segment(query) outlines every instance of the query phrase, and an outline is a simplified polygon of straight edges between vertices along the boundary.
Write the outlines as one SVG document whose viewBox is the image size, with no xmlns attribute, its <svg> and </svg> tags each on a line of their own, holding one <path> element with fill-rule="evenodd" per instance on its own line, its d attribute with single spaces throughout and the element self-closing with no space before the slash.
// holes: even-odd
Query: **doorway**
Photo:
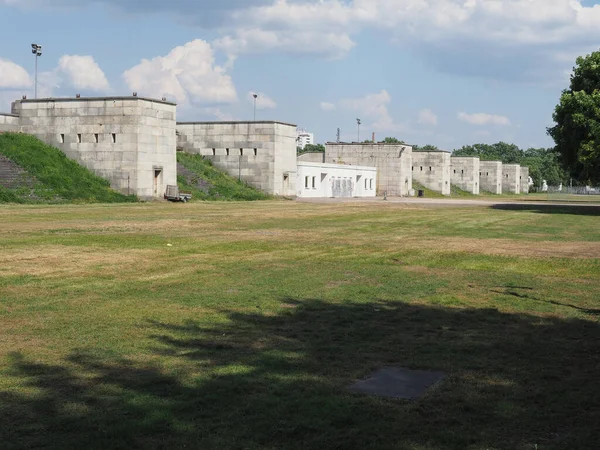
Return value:
<svg viewBox="0 0 600 450">
<path fill-rule="evenodd" d="M 163 169 L 161 168 L 154 168 L 154 172 L 153 197 L 158 198 L 162 197 L 163 193 Z"/>
</svg>

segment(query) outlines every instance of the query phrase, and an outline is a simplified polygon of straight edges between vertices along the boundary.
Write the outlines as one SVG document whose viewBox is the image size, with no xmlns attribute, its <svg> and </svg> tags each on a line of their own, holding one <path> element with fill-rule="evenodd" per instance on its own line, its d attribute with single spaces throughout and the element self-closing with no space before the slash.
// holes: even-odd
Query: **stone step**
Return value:
<svg viewBox="0 0 600 450">
<path fill-rule="evenodd" d="M 0 186 L 7 188 L 33 187 L 35 183 L 35 178 L 29 175 L 26 171 L 3 155 L 0 155 Z"/>
</svg>

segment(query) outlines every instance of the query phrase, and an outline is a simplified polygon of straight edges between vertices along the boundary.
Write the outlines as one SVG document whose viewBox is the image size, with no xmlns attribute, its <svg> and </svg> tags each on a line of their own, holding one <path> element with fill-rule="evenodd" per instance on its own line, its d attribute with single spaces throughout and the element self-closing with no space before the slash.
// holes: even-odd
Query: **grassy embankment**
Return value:
<svg viewBox="0 0 600 450">
<path fill-rule="evenodd" d="M 245 449 L 512 449 L 592 449 L 599 443 L 600 365 L 600 234 L 597 211 L 560 209 L 555 215 L 533 207 L 523 212 L 483 208 L 433 209 L 397 204 L 301 204 L 289 202 L 187 204 L 185 209 L 172 204 L 0 207 L 0 441 L 5 449 L 38 448 L 76 449 L 159 448 Z M 419 401 L 395 401 L 351 394 L 345 388 L 375 369 L 389 365 L 444 371 L 449 377 Z"/>
<path fill-rule="evenodd" d="M 133 202 L 137 201 L 136 196 L 126 196 L 112 190 L 108 181 L 96 175 L 76 162 L 66 157 L 63 152 L 56 148 L 49 146 L 32 136 L 24 134 L 5 133 L 0 135 L 0 153 L 27 172 L 11 188 L 0 186 L 0 203 L 104 203 Z"/>
</svg>

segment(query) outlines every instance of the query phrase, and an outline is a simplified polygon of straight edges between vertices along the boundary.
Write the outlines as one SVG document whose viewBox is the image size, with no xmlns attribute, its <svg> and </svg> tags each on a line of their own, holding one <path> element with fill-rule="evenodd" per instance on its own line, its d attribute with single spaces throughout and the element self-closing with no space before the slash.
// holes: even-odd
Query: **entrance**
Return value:
<svg viewBox="0 0 600 450">
<path fill-rule="evenodd" d="M 163 172 L 162 168 L 155 168 L 154 171 L 154 180 L 153 197 L 158 198 L 162 197 L 163 193 L 163 175 L 162 177 Z"/>
</svg>

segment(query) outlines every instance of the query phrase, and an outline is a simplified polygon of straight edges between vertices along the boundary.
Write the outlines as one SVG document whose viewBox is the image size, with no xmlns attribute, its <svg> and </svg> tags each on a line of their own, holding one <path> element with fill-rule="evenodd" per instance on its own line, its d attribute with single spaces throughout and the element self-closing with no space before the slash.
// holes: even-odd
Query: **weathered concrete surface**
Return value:
<svg viewBox="0 0 600 450">
<path fill-rule="evenodd" d="M 521 167 L 520 170 L 520 190 L 521 194 L 529 194 L 529 168 L 527 167 Z"/>
<path fill-rule="evenodd" d="M 298 156 L 297 159 L 298 162 L 306 162 L 321 163 L 325 163 L 325 153 L 321 152 L 307 152 L 309 153 L 304 153 Z"/>
<path fill-rule="evenodd" d="M 463 190 L 471 193 L 478 196 L 480 192 L 480 159 L 477 157 L 451 157 L 451 183 Z"/>
<path fill-rule="evenodd" d="M 451 154 L 447 152 L 427 152 L 413 151 L 412 156 L 412 170 L 413 180 L 419 182 L 427 188 L 441 193 L 444 195 L 451 195 Z"/>
<path fill-rule="evenodd" d="M 516 164 L 503 164 L 502 169 L 502 189 L 504 193 L 516 194 L 520 194 L 521 182 L 521 178 L 520 165 Z"/>
<path fill-rule="evenodd" d="M 16 132 L 20 131 L 20 125 L 19 116 L 17 115 L 2 113 L 0 113 L 0 133 L 5 132 Z"/>
<path fill-rule="evenodd" d="M 13 112 L 20 117 L 20 130 L 62 150 L 68 157 L 74 159 L 100 176 L 110 181 L 112 188 L 126 194 L 135 194 L 141 199 L 163 198 L 166 184 L 176 184 L 176 104 L 138 97 L 105 97 L 101 98 L 70 98 L 21 100 L 13 103 Z"/>
<path fill-rule="evenodd" d="M 377 169 L 373 167 L 355 166 L 335 164 L 304 162 L 299 162 L 298 167 L 297 190 L 297 197 L 312 198 L 328 198 L 333 197 L 338 198 L 375 197 L 376 193 L 377 177 Z"/>
<path fill-rule="evenodd" d="M 177 124 L 178 140 L 178 150 L 194 154 L 200 154 L 212 161 L 216 167 L 262 191 L 274 195 L 296 195 L 296 125 L 279 122 L 259 121 L 261 122 L 183 122 Z"/>
<path fill-rule="evenodd" d="M 408 145 L 375 143 L 364 144 L 354 143 L 326 143 L 325 163 L 356 165 L 370 167 L 375 166 L 377 170 L 377 195 L 383 195 L 385 191 L 390 196 L 407 196 L 412 187 L 412 147 Z"/>
<path fill-rule="evenodd" d="M 485 191 L 500 195 L 502 191 L 503 184 L 502 179 L 502 162 L 498 161 L 480 161 L 480 188 Z"/>
</svg>

